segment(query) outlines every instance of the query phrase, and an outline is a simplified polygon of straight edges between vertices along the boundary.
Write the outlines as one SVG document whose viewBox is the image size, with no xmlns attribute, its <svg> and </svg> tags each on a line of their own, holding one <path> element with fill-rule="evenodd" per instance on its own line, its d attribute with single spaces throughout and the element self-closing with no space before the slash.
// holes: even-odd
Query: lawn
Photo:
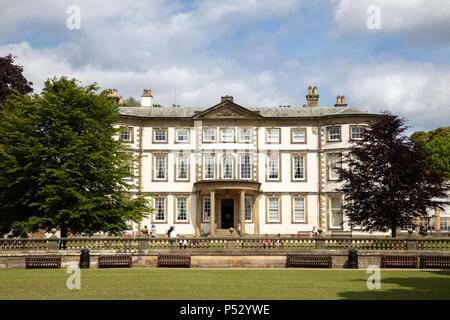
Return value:
<svg viewBox="0 0 450 320">
<path fill-rule="evenodd" d="M 70 274 L 66 273 L 66 269 L 21 270 L 17 269 L 2 269 L 0 273 L 0 299 L 25 299 L 29 300 L 48 299 L 111 299 L 206 300 L 274 300 L 359 299 L 450 299 L 450 271 L 400 270 L 381 270 L 381 289 L 369 290 L 365 284 L 370 275 L 364 270 L 313 270 L 291 269 L 178 269 L 81 269 L 81 289 L 67 290 L 66 282 Z"/>
</svg>

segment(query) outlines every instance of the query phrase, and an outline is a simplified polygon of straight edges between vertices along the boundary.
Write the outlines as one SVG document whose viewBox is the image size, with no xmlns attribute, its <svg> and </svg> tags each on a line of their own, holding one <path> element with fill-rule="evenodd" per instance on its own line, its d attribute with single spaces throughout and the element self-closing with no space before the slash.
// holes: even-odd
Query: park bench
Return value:
<svg viewBox="0 0 450 320">
<path fill-rule="evenodd" d="M 100 255 L 98 259 L 98 268 L 121 268 L 125 267 L 132 268 L 132 256 L 130 255 Z"/>
<path fill-rule="evenodd" d="M 411 255 L 382 255 L 381 263 L 381 267 L 384 268 L 417 268 L 418 264 L 418 261 L 417 256 Z"/>
<path fill-rule="evenodd" d="M 420 267 L 423 268 L 440 268 L 438 269 L 450 268 L 450 256 L 442 256 L 436 255 L 434 256 L 420 256 Z"/>
<path fill-rule="evenodd" d="M 190 255 L 172 254 L 159 254 L 158 257 L 157 267 L 187 267 L 189 268 L 191 264 L 191 259 Z"/>
<path fill-rule="evenodd" d="M 331 232 L 331 236 L 334 237 L 352 237 L 352 231 L 335 230 L 334 230 L 332 231 Z"/>
<path fill-rule="evenodd" d="M 30 255 L 25 258 L 25 268 L 29 269 L 32 268 L 60 268 L 61 266 L 61 256 L 59 255 Z"/>
<path fill-rule="evenodd" d="M 312 236 L 312 232 L 310 231 L 298 231 L 297 236 L 300 237 L 310 237 Z"/>
<path fill-rule="evenodd" d="M 329 255 L 293 255 L 289 254 L 291 255 L 287 255 L 287 261 L 286 266 L 287 268 L 292 267 L 301 267 L 322 268 L 332 268 L 332 257 Z"/>
</svg>

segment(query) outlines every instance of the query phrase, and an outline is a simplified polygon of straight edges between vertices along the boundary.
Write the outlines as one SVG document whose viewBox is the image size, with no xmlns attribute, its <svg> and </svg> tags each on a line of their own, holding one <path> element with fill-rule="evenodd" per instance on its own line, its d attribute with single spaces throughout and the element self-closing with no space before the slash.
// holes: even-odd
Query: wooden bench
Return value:
<svg viewBox="0 0 450 320">
<path fill-rule="evenodd" d="M 312 232 L 310 231 L 298 231 L 297 236 L 300 237 L 310 237 L 312 236 Z"/>
<path fill-rule="evenodd" d="M 26 269 L 37 268 L 61 268 L 61 256 L 59 255 L 30 255 L 25 258 L 25 267 Z"/>
<path fill-rule="evenodd" d="M 381 267 L 384 268 L 417 268 L 418 264 L 418 261 L 417 256 L 411 255 L 382 255 L 381 263 Z"/>
<path fill-rule="evenodd" d="M 352 237 L 352 231 L 335 230 L 333 231 L 331 231 L 331 236 L 334 237 Z"/>
<path fill-rule="evenodd" d="M 125 267 L 132 268 L 132 256 L 130 255 L 100 255 L 98 259 L 98 268 L 123 268 Z"/>
<path fill-rule="evenodd" d="M 450 268 L 450 256 L 420 256 L 420 267 L 423 268 L 437 268 L 439 269 Z"/>
<path fill-rule="evenodd" d="M 191 264 L 191 259 L 190 255 L 172 254 L 159 254 L 158 257 L 157 267 L 187 267 L 189 268 Z"/>
<path fill-rule="evenodd" d="M 287 268 L 292 267 L 301 267 L 322 268 L 332 268 L 332 257 L 329 255 L 287 255 L 287 259 L 286 266 Z"/>
</svg>

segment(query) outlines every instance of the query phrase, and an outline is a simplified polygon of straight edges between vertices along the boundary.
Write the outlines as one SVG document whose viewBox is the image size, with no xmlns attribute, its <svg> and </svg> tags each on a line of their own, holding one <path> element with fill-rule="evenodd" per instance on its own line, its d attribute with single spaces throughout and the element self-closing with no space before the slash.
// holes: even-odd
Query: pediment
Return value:
<svg viewBox="0 0 450 320">
<path fill-rule="evenodd" d="M 233 102 L 229 101 L 224 101 L 197 114 L 192 118 L 199 119 L 257 119 L 262 118 L 262 116 Z"/>
</svg>

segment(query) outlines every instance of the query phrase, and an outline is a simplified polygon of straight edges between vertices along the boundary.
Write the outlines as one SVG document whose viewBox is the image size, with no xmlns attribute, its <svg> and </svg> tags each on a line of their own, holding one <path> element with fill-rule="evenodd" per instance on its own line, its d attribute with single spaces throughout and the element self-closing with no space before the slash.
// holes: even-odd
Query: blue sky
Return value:
<svg viewBox="0 0 450 320">
<path fill-rule="evenodd" d="M 225 0 L 186 1 L 168 0 L 93 1 L 83 0 L 37 0 L 32 7 L 27 0 L 0 0 L 2 11 L 0 15 L 0 56 L 12 53 L 23 66 L 25 74 L 39 93 L 46 78 L 64 75 L 78 78 L 85 84 L 97 82 L 102 89 L 117 88 L 121 96 L 139 98 L 143 88 L 151 89 L 156 102 L 169 107 L 173 103 L 175 89 L 177 102 L 183 107 L 215 105 L 225 93 L 233 95 L 237 103 L 247 107 L 289 105 L 300 108 L 304 103 L 308 85 L 317 86 L 320 94 L 319 106 L 333 106 L 337 95 L 345 95 L 349 105 L 356 109 L 372 112 L 387 110 L 409 119 L 410 131 L 427 130 L 449 125 L 450 113 L 450 1 L 444 0 Z M 66 8 L 75 4 L 80 10 L 80 29 L 68 29 L 66 23 L 70 16 Z M 370 30 L 366 22 L 373 16 L 366 10 L 375 5 L 379 13 L 380 29 Z"/>
</svg>

